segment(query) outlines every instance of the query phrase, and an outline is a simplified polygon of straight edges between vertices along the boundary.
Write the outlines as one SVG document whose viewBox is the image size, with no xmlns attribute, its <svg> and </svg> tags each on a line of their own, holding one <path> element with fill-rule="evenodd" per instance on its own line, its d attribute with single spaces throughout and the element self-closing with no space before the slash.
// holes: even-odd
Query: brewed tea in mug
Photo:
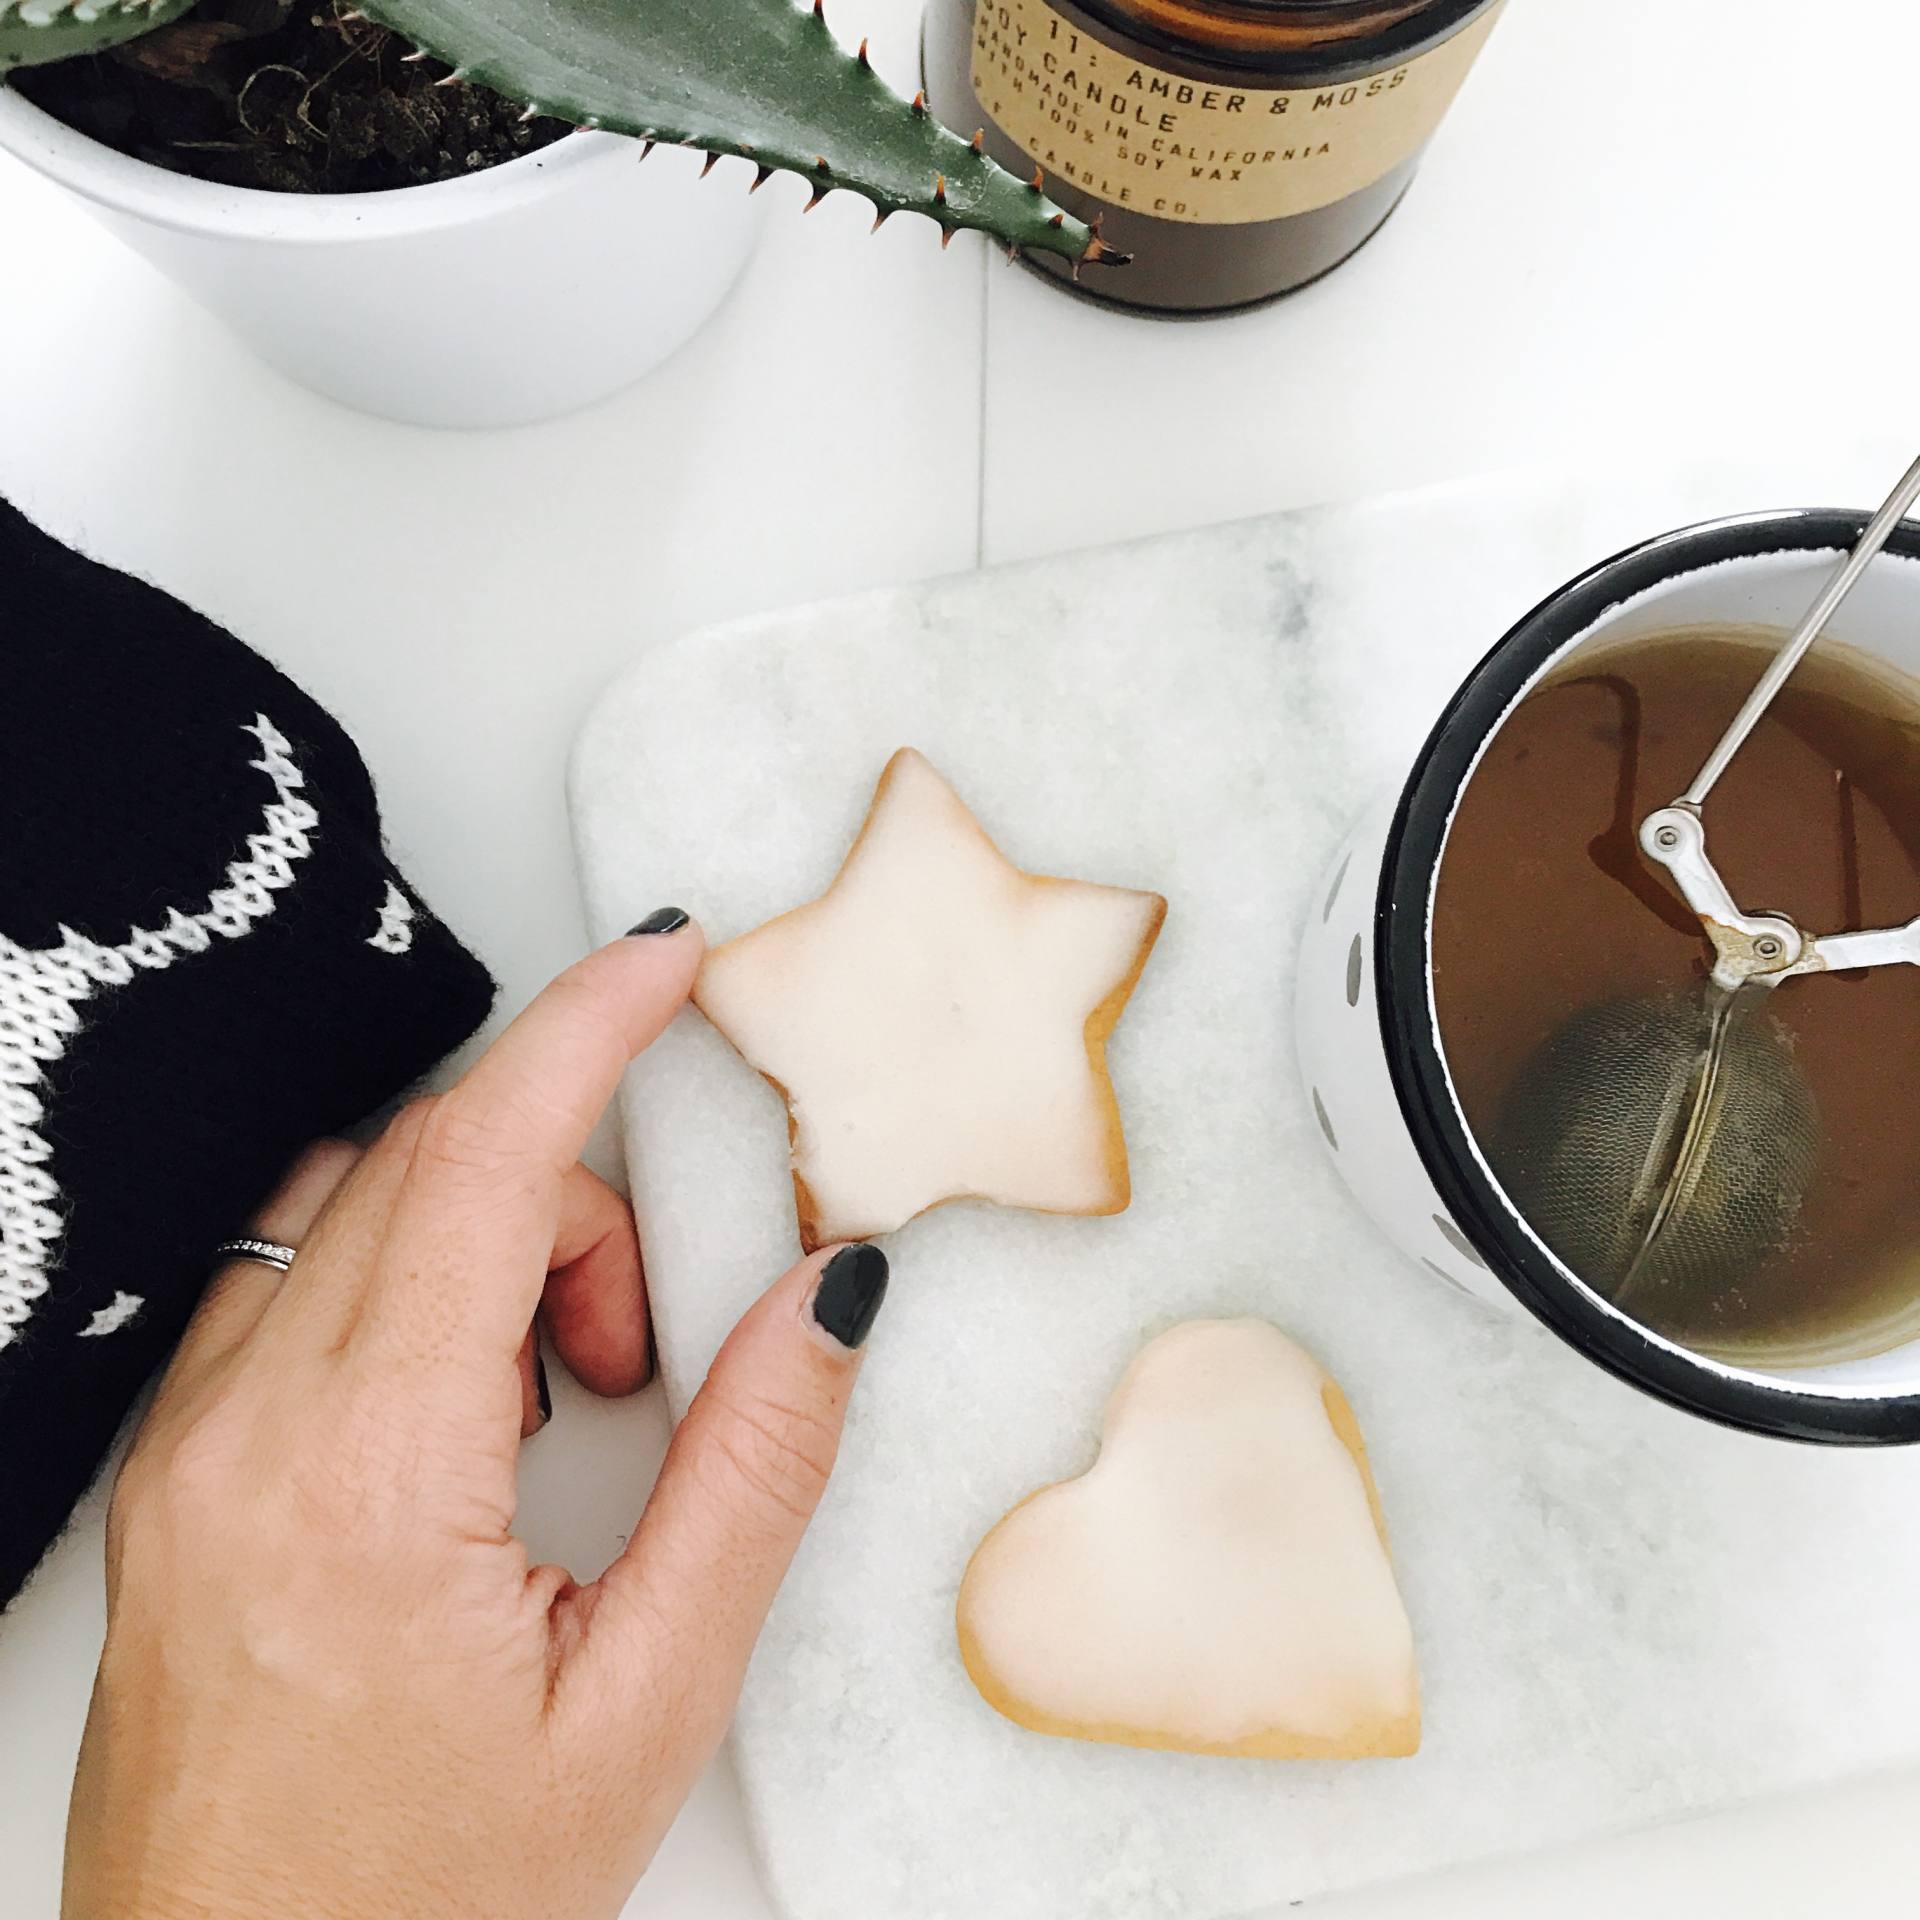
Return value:
<svg viewBox="0 0 1920 1920">
<path fill-rule="evenodd" d="M 1786 636 L 1770 628 L 1702 625 L 1580 648 L 1523 697 L 1496 732 L 1460 799 L 1435 888 L 1432 929 L 1433 1005 L 1460 1109 L 1493 1174 L 1552 1249 L 1578 1272 L 1592 1222 L 1527 1198 L 1560 1141 L 1544 1140 L 1534 1088 L 1542 1060 L 1608 1028 L 1607 1008 L 1698 1006 L 1713 957 L 1699 921 L 1637 843 L 1637 823 L 1683 790 Z M 1721 1245 L 1725 1258 L 1636 1268 L 1630 1287 L 1605 1272 L 1580 1275 L 1657 1333 L 1692 1350 L 1750 1368 L 1811 1366 L 1886 1352 L 1920 1333 L 1920 968 L 1897 966 L 1799 977 L 1753 992 L 1754 1054 L 1777 1083 L 1743 1090 L 1769 1099 L 1754 1137 L 1736 1142 L 1734 1179 L 1762 1197 L 1760 1232 Z M 1706 803 L 1716 864 L 1745 909 L 1782 912 L 1812 933 L 1901 925 L 1920 912 L 1920 682 L 1868 654 L 1823 640 L 1795 674 Z M 1645 1093 L 1628 1061 L 1583 1084 L 1596 1139 Z"/>
</svg>

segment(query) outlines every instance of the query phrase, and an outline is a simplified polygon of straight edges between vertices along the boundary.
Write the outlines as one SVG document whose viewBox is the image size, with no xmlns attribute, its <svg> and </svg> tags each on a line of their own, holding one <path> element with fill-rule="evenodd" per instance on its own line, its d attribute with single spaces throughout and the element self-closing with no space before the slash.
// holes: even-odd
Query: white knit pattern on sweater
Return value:
<svg viewBox="0 0 1920 1920">
<path fill-rule="evenodd" d="M 379 924 L 375 933 L 368 938 L 366 944 L 380 951 L 395 955 L 405 954 L 412 947 L 414 910 L 410 901 L 397 885 L 390 881 L 386 885 L 385 897 L 379 911 Z"/>
<path fill-rule="evenodd" d="M 14 1342 L 47 1289 L 63 1228 L 60 1191 L 49 1166 L 53 1149 L 40 1132 L 47 1077 L 83 1026 L 81 1007 L 103 989 L 126 986 L 142 970 L 159 970 L 210 949 L 215 938 L 238 939 L 274 910 L 276 893 L 292 885 L 318 816 L 299 790 L 305 782 L 287 741 L 264 714 L 243 730 L 258 740 L 259 756 L 247 763 L 264 774 L 275 789 L 259 831 L 246 837 L 247 856 L 228 864 L 226 880 L 196 911 L 173 908 L 159 927 L 136 928 L 118 945 L 105 945 L 62 925 L 60 945 L 38 950 L 23 948 L 0 933 L 0 1349 Z M 124 1308 L 116 1325 L 132 1316 Z"/>
</svg>

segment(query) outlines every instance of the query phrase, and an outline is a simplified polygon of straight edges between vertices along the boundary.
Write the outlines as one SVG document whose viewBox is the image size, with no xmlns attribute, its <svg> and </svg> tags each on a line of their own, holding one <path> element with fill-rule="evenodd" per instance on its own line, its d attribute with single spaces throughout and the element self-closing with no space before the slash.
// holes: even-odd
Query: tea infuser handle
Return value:
<svg viewBox="0 0 1920 1920">
<path fill-rule="evenodd" d="M 1789 677 L 1803 659 L 1827 623 L 1920 493 L 1920 459 L 1916 459 L 1863 531 L 1856 545 L 1778 655 L 1773 659 L 1678 804 L 1698 808 Z"/>
<path fill-rule="evenodd" d="M 1826 935 L 1807 942 L 1805 953 L 1788 971 L 1796 975 L 1821 971 L 1838 971 L 1893 964 L 1920 964 L 1920 916 L 1901 927 Z"/>
<path fill-rule="evenodd" d="M 1795 923 L 1779 915 L 1747 915 L 1740 910 L 1707 854 L 1705 828 L 1697 812 L 1683 802 L 1651 813 L 1640 827 L 1640 842 L 1647 855 L 1669 870 L 1689 908 L 1698 916 L 1715 949 L 1714 982 L 1728 990 L 1794 969 L 1802 962 L 1807 944 Z"/>
<path fill-rule="evenodd" d="M 1676 802 L 1649 815 L 1640 828 L 1640 843 L 1649 856 L 1669 870 L 1692 911 L 1700 918 L 1717 956 L 1712 978 L 1729 991 L 1755 979 L 1772 984 L 1789 975 L 1912 957 L 1905 951 L 1880 950 L 1879 960 L 1838 961 L 1823 956 L 1791 921 L 1776 915 L 1742 915 L 1708 856 L 1700 808 L 1718 779 L 1866 568 L 1920 494 L 1920 460 L 1916 459 L 1867 525 L 1848 556 L 1785 645 L 1768 666 L 1693 781 Z M 1909 931 L 1901 928 L 1886 935 L 1835 935 L 1835 940 L 1903 940 Z"/>
</svg>

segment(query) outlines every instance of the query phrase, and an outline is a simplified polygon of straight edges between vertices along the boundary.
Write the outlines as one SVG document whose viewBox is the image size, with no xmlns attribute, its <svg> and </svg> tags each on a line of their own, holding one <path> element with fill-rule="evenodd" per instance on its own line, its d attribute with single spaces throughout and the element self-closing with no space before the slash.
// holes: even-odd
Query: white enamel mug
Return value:
<svg viewBox="0 0 1920 1920">
<path fill-rule="evenodd" d="M 1746 1430 L 1826 1443 L 1886 1444 L 1920 1441 L 1920 1339 L 1867 1359 L 1773 1371 L 1728 1364 L 1667 1340 L 1615 1308 L 1549 1251 L 1502 1189 L 1467 1124 L 1450 1077 L 1432 992 L 1431 927 L 1436 879 L 1458 802 L 1486 747 L 1527 692 L 1575 649 L 1704 622 L 1794 627 L 1859 535 L 1865 513 L 1810 510 L 1733 518 L 1666 534 L 1599 564 L 1552 595 L 1509 631 L 1464 681 L 1424 745 L 1405 784 L 1371 808 L 1334 858 L 1309 920 L 1298 975 L 1295 1031 L 1305 1087 L 1333 1162 L 1364 1209 L 1421 1271 L 1498 1307 L 1523 1306 L 1599 1366 L 1683 1409 Z M 1905 521 L 1826 630 L 1828 634 L 1920 677 L 1920 524 Z"/>
</svg>

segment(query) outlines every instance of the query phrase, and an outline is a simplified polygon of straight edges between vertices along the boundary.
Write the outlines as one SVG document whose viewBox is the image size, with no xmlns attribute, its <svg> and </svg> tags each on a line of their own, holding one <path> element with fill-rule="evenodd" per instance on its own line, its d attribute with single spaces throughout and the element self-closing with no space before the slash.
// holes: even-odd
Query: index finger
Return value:
<svg viewBox="0 0 1920 1920">
<path fill-rule="evenodd" d="M 547 1165 L 556 1183 L 578 1158 L 631 1060 L 655 1040 L 686 1000 L 705 951 L 701 930 L 681 910 L 668 908 L 651 915 L 629 933 L 564 970 L 524 1009 L 444 1098 L 477 1137 L 467 1143 L 482 1173 L 511 1171 L 528 1162 Z"/>
<path fill-rule="evenodd" d="M 495 1336 L 503 1351 L 517 1351 L 541 1294 L 566 1179 L 631 1059 L 654 1041 L 686 1000 L 705 949 L 700 929 L 677 910 L 665 910 L 564 971 L 531 1002 L 453 1088 L 432 1105 L 415 1132 L 385 1258 L 365 1304 L 369 1319 L 382 1319 L 381 1293 L 409 1295 L 402 1319 L 416 1325 L 464 1324 Z"/>
</svg>

